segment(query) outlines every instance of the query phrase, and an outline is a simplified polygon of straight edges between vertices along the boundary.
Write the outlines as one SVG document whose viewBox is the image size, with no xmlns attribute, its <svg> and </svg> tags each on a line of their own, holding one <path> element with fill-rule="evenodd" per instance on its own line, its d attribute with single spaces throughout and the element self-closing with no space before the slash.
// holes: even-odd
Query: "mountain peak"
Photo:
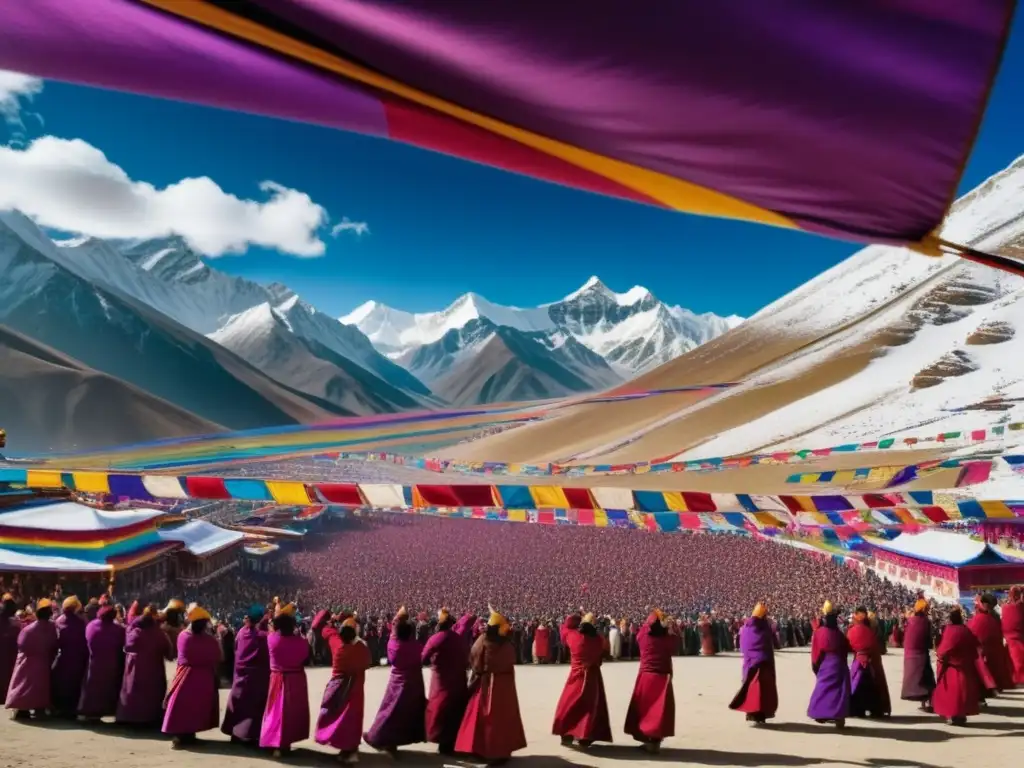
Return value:
<svg viewBox="0 0 1024 768">
<path fill-rule="evenodd" d="M 596 276 L 592 274 L 580 288 L 564 297 L 561 301 L 570 301 L 586 293 L 600 293 L 613 295 L 609 288 Z"/>
</svg>

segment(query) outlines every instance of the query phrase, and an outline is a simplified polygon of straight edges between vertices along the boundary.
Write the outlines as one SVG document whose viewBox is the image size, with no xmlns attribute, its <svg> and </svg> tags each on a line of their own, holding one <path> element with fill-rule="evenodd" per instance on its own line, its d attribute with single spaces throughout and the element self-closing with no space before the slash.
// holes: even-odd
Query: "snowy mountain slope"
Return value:
<svg viewBox="0 0 1024 768">
<path fill-rule="evenodd" d="M 634 384 L 650 389 L 738 380 L 739 386 L 696 402 L 674 402 L 672 398 L 653 398 L 628 410 L 623 405 L 583 406 L 556 419 L 472 444 L 472 458 L 503 458 L 497 451 L 520 460 L 548 458 L 543 446 L 558 444 L 562 456 L 574 455 L 602 462 L 631 461 L 669 455 L 691 458 L 737 454 L 775 447 L 819 447 L 898 434 L 924 434 L 985 426 L 995 418 L 987 412 L 950 413 L 994 395 L 1008 397 L 1024 395 L 1024 280 L 953 257 L 930 258 L 902 249 L 872 245 L 771 304 L 733 330 L 638 378 Z M 1024 161 L 1024 157 L 957 202 L 943 228 L 945 237 L 994 252 L 1024 254 Z M 570 447 L 559 436 L 571 430 L 581 435 Z M 1016 406 L 998 418 L 1024 419 Z M 585 425 L 603 420 L 602 432 L 586 432 Z"/>
<path fill-rule="evenodd" d="M 90 450 L 157 439 L 223 431 L 223 426 L 204 419 L 107 374 L 102 373 L 10 329 L 0 325 L 0 421 L 11 437 L 9 455 L 76 450 Z"/>
<path fill-rule="evenodd" d="M 412 349 L 396 360 L 418 377 L 429 384 L 449 375 L 455 367 L 465 364 L 464 370 L 471 368 L 473 358 L 499 334 L 504 340 L 503 345 L 507 353 L 528 367 L 547 367 L 551 370 L 560 369 L 585 383 L 586 390 L 579 390 L 575 382 L 567 391 L 584 391 L 610 387 L 621 383 L 622 379 L 604 359 L 581 344 L 572 336 L 560 331 L 540 332 L 527 332 L 496 324 L 487 319 L 474 318 L 460 328 L 449 330 L 441 339 Z M 555 393 L 545 393 L 541 397 L 556 397 Z M 558 393 L 566 390 L 561 386 L 557 386 Z M 551 380 L 556 382 L 559 376 L 555 374 Z"/>
<path fill-rule="evenodd" d="M 345 411 L 280 385 L 232 353 L 128 295 L 93 284 L 81 272 L 65 266 L 67 256 L 28 219 L 19 213 L 0 212 L 0 322 L 97 370 L 123 380 L 207 420 L 235 429 L 327 419 Z"/>
<path fill-rule="evenodd" d="M 574 340 L 552 349 L 546 336 L 537 333 L 531 334 L 504 326 L 495 326 L 482 319 L 466 325 L 478 324 L 483 327 L 484 335 L 475 345 L 475 352 L 453 362 L 444 374 L 433 381 L 433 390 L 455 406 L 497 402 L 553 398 L 596 389 L 595 371 L 603 371 L 605 380 L 615 376 L 605 362 Z"/>
<path fill-rule="evenodd" d="M 578 342 L 602 357 L 623 376 L 628 377 L 656 366 L 723 333 L 742 322 L 738 316 L 722 318 L 712 314 L 697 315 L 684 308 L 666 306 L 644 288 L 637 286 L 622 294 L 613 292 L 596 277 L 592 277 L 580 288 L 559 301 L 534 308 L 520 308 L 497 305 L 474 293 L 465 294 L 442 312 L 414 314 L 369 301 L 341 319 L 342 323 L 358 327 L 378 349 L 399 362 L 413 360 L 415 350 L 443 339 L 448 333 L 462 329 L 475 320 L 486 320 L 495 325 L 530 333 L 544 332 L 559 337 L 569 334 Z"/>
<path fill-rule="evenodd" d="M 290 328 L 305 340 L 322 345 L 358 363 L 389 386 L 397 386 L 415 395 L 428 396 L 430 391 L 412 375 L 380 354 L 356 328 L 342 324 L 303 301 L 286 286 L 276 283 L 265 286 L 245 279 L 231 276 L 209 267 L 180 238 L 171 237 L 139 242 L 113 243 L 94 238 L 74 240 L 60 244 L 61 263 L 92 282 L 122 293 L 148 305 L 198 333 L 212 335 L 238 314 L 267 303 L 279 308 L 290 320 Z"/>
<path fill-rule="evenodd" d="M 268 302 L 231 317 L 223 328 L 210 335 L 210 339 L 238 355 L 272 378 L 293 388 L 331 403 L 350 413 L 364 415 L 416 407 L 421 403 L 402 389 L 387 385 L 356 362 L 334 352 L 332 348 L 297 333 L 292 325 L 292 318 L 310 322 L 310 315 L 291 305 L 284 311 L 273 308 Z"/>
</svg>

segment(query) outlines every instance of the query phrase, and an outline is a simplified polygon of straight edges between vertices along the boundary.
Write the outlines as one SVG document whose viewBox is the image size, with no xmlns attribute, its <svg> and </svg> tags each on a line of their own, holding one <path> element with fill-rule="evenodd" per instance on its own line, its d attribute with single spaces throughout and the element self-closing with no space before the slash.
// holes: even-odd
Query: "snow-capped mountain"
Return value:
<svg viewBox="0 0 1024 768">
<path fill-rule="evenodd" d="M 370 300 L 340 319 L 342 323 L 358 327 L 380 351 L 416 372 L 417 368 L 411 365 L 417 350 L 447 338 L 445 345 L 452 355 L 460 352 L 453 347 L 460 338 L 446 335 L 463 329 L 475 319 L 523 332 L 549 334 L 556 340 L 571 336 L 575 341 L 601 357 L 623 377 L 627 378 L 655 367 L 721 334 L 742 322 L 742 318 L 732 316 L 725 318 L 709 313 L 697 315 L 683 308 L 662 303 L 647 289 L 637 286 L 624 293 L 614 293 L 596 277 L 591 277 L 582 287 L 559 301 L 533 308 L 519 308 L 495 304 L 474 293 L 467 293 L 441 312 L 412 314 Z M 466 334 L 468 344 L 479 342 L 474 331 Z"/>
<path fill-rule="evenodd" d="M 198 333 L 212 337 L 236 317 L 254 308 L 269 304 L 288 319 L 288 329 L 307 342 L 322 346 L 357 363 L 382 381 L 385 387 L 398 387 L 416 396 L 429 397 L 429 390 L 410 373 L 381 355 L 358 329 L 343 324 L 300 299 L 291 289 L 279 283 L 264 285 L 242 278 L 231 276 L 210 267 L 179 237 L 168 237 L 138 242 L 114 243 L 95 238 L 78 239 L 59 243 L 63 264 L 94 283 L 124 294 L 155 309 Z"/>
<path fill-rule="evenodd" d="M 68 251 L 55 245 L 33 222 L 18 212 L 0 212 L 0 323 L 93 369 L 129 383 L 212 423 L 235 429 L 321 420 L 348 413 L 343 409 L 283 386 L 227 350 L 132 296 L 89 279 L 89 270 L 69 258 Z M 55 397 L 54 408 L 69 407 Z"/>
</svg>

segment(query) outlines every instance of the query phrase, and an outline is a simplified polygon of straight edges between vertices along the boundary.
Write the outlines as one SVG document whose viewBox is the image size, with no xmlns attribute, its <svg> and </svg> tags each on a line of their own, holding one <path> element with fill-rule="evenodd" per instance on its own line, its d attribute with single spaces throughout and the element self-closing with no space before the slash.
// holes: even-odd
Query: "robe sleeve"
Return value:
<svg viewBox="0 0 1024 768">
<path fill-rule="evenodd" d="M 444 633 L 438 632 L 429 638 L 421 653 L 421 663 L 427 663 L 432 662 L 434 657 L 441 645 L 445 637 Z"/>
<path fill-rule="evenodd" d="M 812 636 L 811 659 L 812 671 L 816 674 L 821 663 L 824 649 L 823 646 L 823 640 L 820 632 L 816 629 Z"/>
</svg>

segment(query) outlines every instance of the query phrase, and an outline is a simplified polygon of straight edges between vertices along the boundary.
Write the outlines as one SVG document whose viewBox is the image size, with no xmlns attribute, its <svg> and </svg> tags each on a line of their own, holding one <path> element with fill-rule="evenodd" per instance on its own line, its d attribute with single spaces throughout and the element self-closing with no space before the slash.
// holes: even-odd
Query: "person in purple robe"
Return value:
<svg viewBox="0 0 1024 768">
<path fill-rule="evenodd" d="M 438 744 L 440 755 L 454 755 L 454 745 L 465 711 L 468 700 L 467 677 L 466 671 L 469 660 L 469 647 L 463 638 L 455 632 L 455 622 L 446 608 L 439 610 L 436 632 L 427 640 L 422 652 L 422 662 L 431 666 L 431 681 L 425 716 L 427 742 Z"/>
<path fill-rule="evenodd" d="M 424 688 L 420 647 L 415 637 L 415 626 L 410 622 L 407 610 L 403 606 L 392 623 L 392 631 L 387 648 L 387 656 L 391 667 L 389 679 L 382 702 L 372 725 L 364 735 L 365 742 L 376 750 L 395 755 L 401 746 L 422 742 L 426 740 L 425 723 L 426 700 Z"/>
<path fill-rule="evenodd" d="M 280 757 L 289 752 L 293 744 L 310 737 L 310 714 L 305 666 L 311 655 L 311 648 L 306 637 L 299 633 L 294 604 L 277 604 L 273 621 L 273 631 L 267 639 L 270 669 L 269 690 L 261 725 L 259 745 L 264 748 L 271 748 L 275 757 Z"/>
<path fill-rule="evenodd" d="M 224 734 L 229 735 L 232 741 L 258 745 L 262 720 L 267 701 L 270 682 L 270 665 L 264 609 L 260 606 L 253 606 L 245 618 L 243 627 L 236 634 L 232 685 L 221 730 Z"/>
<path fill-rule="evenodd" d="M 176 674 L 169 687 L 166 699 L 162 731 L 172 737 L 172 747 L 178 749 L 197 742 L 197 733 L 219 727 L 219 704 L 217 671 L 220 660 L 220 647 L 218 641 L 209 631 L 211 616 L 205 609 L 193 603 L 187 610 L 186 616 L 189 626 L 177 636 L 178 653 Z"/>
<path fill-rule="evenodd" d="M 13 672 L 18 652 L 18 637 L 21 630 L 20 623 L 16 620 L 17 604 L 13 597 L 10 593 L 4 593 L 0 602 L 0 701 L 5 701 Z"/>
<path fill-rule="evenodd" d="M 753 610 L 750 618 L 746 620 L 739 633 L 739 643 L 743 661 L 741 674 L 742 678 L 741 688 L 729 705 L 731 709 L 746 713 L 746 721 L 759 726 L 775 716 L 778 706 L 774 653 L 775 645 L 775 633 L 767 618 L 767 607 L 760 601 Z"/>
<path fill-rule="evenodd" d="M 53 663 L 58 651 L 57 631 L 51 619 L 52 613 L 52 602 L 44 598 L 36 603 L 35 620 L 21 629 L 17 642 L 18 652 L 5 702 L 6 708 L 15 711 L 14 719 L 27 719 L 33 714 L 41 718 L 51 706 L 52 700 L 51 680 Z"/>
<path fill-rule="evenodd" d="M 837 728 L 845 727 L 846 718 L 850 715 L 851 693 L 851 681 L 847 658 L 850 652 L 849 642 L 838 626 L 838 617 L 830 601 L 826 601 L 823 610 L 823 622 L 815 631 L 812 637 L 811 661 L 816 680 L 808 708 L 808 716 L 820 723 L 833 722 Z"/>
<path fill-rule="evenodd" d="M 87 670 L 78 708 L 79 715 L 89 719 L 98 719 L 116 714 L 122 683 L 126 629 L 115 622 L 117 611 L 112 605 L 106 605 L 98 609 L 97 617 L 86 626 L 86 641 L 89 656 Z"/>
<path fill-rule="evenodd" d="M 57 631 L 58 643 L 58 655 L 54 663 L 51 679 L 53 687 L 52 707 L 56 716 L 68 719 L 76 718 L 83 683 L 88 665 L 89 654 L 86 639 L 86 623 L 81 614 L 82 604 L 76 596 L 72 595 L 63 601 L 61 614 L 54 623 Z"/>
<path fill-rule="evenodd" d="M 914 605 L 913 614 L 908 618 L 903 637 L 904 658 L 901 699 L 918 702 L 920 710 L 931 713 L 931 696 L 936 687 L 936 679 L 930 656 L 934 644 L 931 624 L 928 616 L 929 602 L 923 598 L 919 598 Z"/>
<path fill-rule="evenodd" d="M 175 659 L 176 649 L 171 646 L 168 636 L 158 622 L 158 608 L 154 605 L 149 605 L 143 610 L 141 615 L 130 622 L 125 635 L 125 668 L 116 713 L 116 723 L 136 727 L 155 728 L 160 726 L 163 718 L 163 705 L 167 690 L 166 661 Z"/>
</svg>

